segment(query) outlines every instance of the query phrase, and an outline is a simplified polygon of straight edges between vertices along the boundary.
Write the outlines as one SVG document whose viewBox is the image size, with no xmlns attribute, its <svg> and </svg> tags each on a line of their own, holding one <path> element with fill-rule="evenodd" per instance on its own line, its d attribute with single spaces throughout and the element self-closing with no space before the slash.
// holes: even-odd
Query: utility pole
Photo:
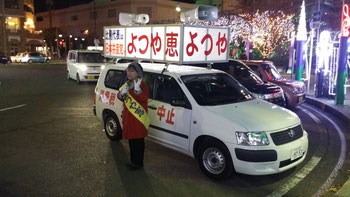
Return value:
<svg viewBox="0 0 350 197">
<path fill-rule="evenodd" d="M 53 52 L 52 36 L 51 38 L 52 32 L 52 14 L 53 4 L 52 0 L 46 0 L 46 4 L 49 10 L 49 44 L 51 51 L 51 55 L 55 54 Z"/>
<path fill-rule="evenodd" d="M 94 40 L 96 37 L 96 20 L 97 16 L 96 7 L 96 0 L 94 0 L 93 10 L 94 24 Z"/>
<path fill-rule="evenodd" d="M 1 4 L 2 8 L 2 20 L 3 38 L 4 40 L 3 41 L 4 53 L 6 56 L 7 52 L 7 46 L 6 31 L 6 26 L 5 21 L 6 23 L 5 10 L 4 12 L 5 6 L 5 1 L 3 0 L 1 1 L 2 5 Z"/>
</svg>

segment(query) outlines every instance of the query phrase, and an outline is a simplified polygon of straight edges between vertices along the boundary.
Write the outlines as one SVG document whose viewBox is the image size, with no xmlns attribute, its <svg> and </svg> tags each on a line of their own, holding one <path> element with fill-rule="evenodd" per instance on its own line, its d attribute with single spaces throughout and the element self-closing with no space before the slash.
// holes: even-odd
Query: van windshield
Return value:
<svg viewBox="0 0 350 197">
<path fill-rule="evenodd" d="M 240 102 L 250 100 L 254 98 L 245 88 L 229 75 L 222 73 L 214 73 L 212 74 L 206 74 L 194 75 L 182 76 L 181 78 L 184 83 L 196 101 L 200 105 L 210 105 L 208 106 L 227 104 Z"/>
<path fill-rule="evenodd" d="M 78 53 L 78 62 L 81 63 L 104 63 L 105 61 L 104 57 L 99 53 Z"/>
</svg>

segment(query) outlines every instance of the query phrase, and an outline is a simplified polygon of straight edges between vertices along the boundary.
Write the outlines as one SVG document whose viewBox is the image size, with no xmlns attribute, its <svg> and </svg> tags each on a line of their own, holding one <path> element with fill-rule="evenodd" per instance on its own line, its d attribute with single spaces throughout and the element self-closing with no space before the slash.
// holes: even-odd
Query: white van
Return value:
<svg viewBox="0 0 350 197">
<path fill-rule="evenodd" d="M 203 172 L 211 178 L 218 179 L 226 178 L 234 172 L 252 175 L 264 175 L 282 172 L 298 165 L 305 159 L 308 149 L 308 135 L 302 127 L 301 122 L 296 114 L 288 110 L 262 100 L 256 99 L 240 84 L 229 75 L 221 71 L 188 66 L 169 65 L 165 71 L 165 64 L 141 63 L 144 70 L 144 75 L 143 79 L 150 88 L 150 96 L 148 104 L 148 111 L 151 121 L 147 138 L 174 150 L 181 152 L 196 158 Z M 120 140 L 122 131 L 121 116 L 123 105 L 116 97 L 119 88 L 123 82 L 123 72 L 127 67 L 129 63 L 109 65 L 102 71 L 94 92 L 94 112 L 98 119 L 104 122 L 105 133 L 112 140 Z"/>
<path fill-rule="evenodd" d="M 105 66 L 105 59 L 102 55 L 100 51 L 80 50 L 71 50 L 68 52 L 67 61 L 67 78 L 68 80 L 72 79 L 76 80 L 77 84 L 80 84 L 82 80 L 83 81 L 97 81 L 99 77 L 99 75 L 101 71 Z"/>
</svg>

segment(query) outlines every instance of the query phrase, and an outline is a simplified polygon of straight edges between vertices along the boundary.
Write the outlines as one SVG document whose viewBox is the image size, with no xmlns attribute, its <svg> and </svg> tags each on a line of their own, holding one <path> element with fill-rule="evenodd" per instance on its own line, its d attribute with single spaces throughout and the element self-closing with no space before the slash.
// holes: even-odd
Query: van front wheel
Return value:
<svg viewBox="0 0 350 197">
<path fill-rule="evenodd" d="M 122 130 L 118 120 L 116 116 L 117 115 L 112 114 L 108 114 L 104 120 L 104 129 L 106 134 L 109 139 L 113 141 L 117 141 L 121 139 L 122 137 Z"/>
<path fill-rule="evenodd" d="M 76 84 L 80 85 L 81 83 L 80 78 L 78 72 L 76 75 Z"/>
<path fill-rule="evenodd" d="M 204 174 L 210 178 L 214 179 L 219 180 L 227 178 L 232 175 L 233 171 L 233 165 L 231 156 L 229 151 L 225 145 L 221 142 L 217 140 L 211 139 L 209 140 L 204 142 L 200 148 L 198 154 L 197 159 L 201 169 L 204 173 Z"/>
</svg>

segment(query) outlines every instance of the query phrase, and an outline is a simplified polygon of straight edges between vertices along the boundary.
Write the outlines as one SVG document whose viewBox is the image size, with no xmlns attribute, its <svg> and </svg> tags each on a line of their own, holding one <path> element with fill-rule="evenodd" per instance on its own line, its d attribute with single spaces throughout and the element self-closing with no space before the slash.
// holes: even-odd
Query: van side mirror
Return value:
<svg viewBox="0 0 350 197">
<path fill-rule="evenodd" d="M 185 107 L 186 105 L 186 104 L 185 100 L 181 99 L 171 99 L 171 105 L 174 106 Z"/>
</svg>

